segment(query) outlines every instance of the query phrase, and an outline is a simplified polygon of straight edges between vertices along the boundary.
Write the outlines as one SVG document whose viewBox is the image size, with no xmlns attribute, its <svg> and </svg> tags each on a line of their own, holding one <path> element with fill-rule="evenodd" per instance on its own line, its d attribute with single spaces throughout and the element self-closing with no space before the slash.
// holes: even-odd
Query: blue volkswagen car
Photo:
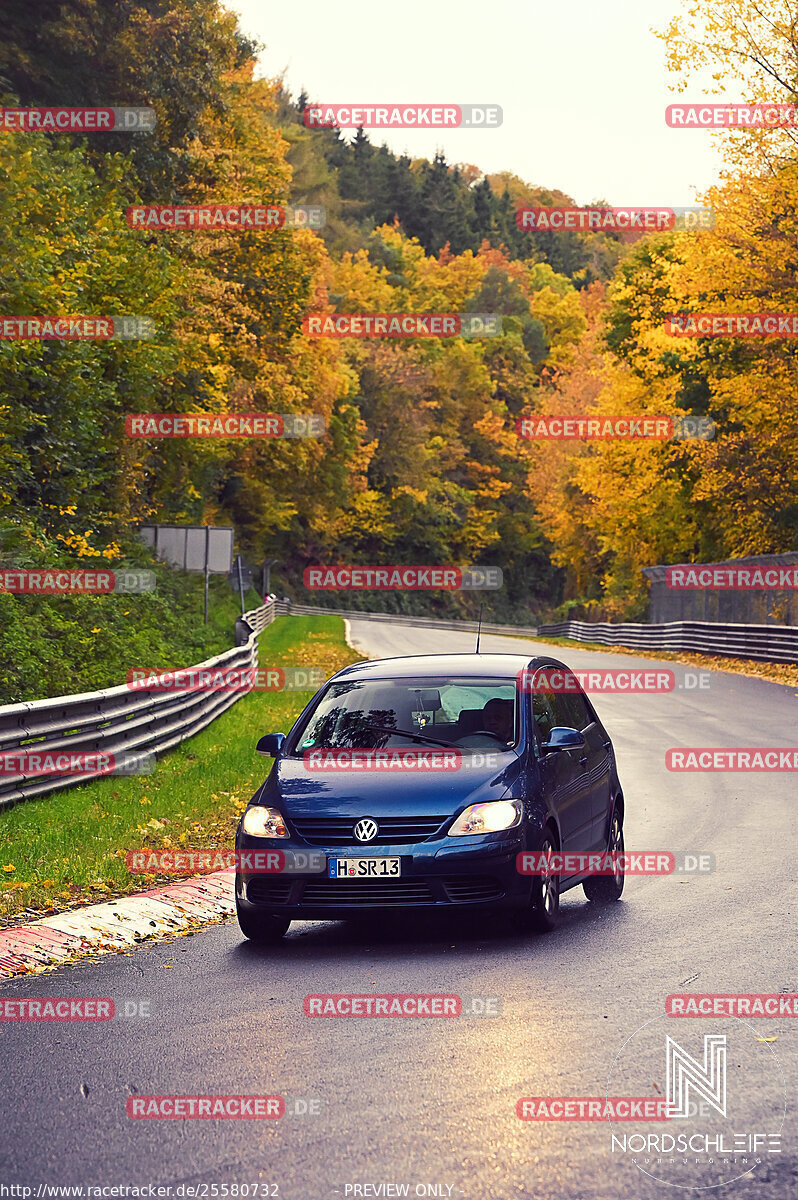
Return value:
<svg viewBox="0 0 798 1200">
<path fill-rule="evenodd" d="M 623 850 L 624 803 L 612 743 L 588 697 L 580 690 L 536 690 L 535 681 L 569 669 L 554 659 L 513 654 L 456 654 L 415 656 L 361 662 L 342 669 L 319 690 L 287 735 L 270 733 L 259 740 L 256 750 L 274 759 L 270 774 L 251 800 L 237 829 L 238 851 L 282 851 L 271 858 L 290 868 L 268 871 L 251 869 L 258 856 L 240 854 L 236 878 L 236 907 L 241 930 L 251 941 L 268 942 L 282 938 L 292 920 L 339 920 L 397 912 L 513 909 L 524 923 L 543 932 L 555 927 L 561 893 L 580 884 L 595 904 L 618 900 L 623 888 L 623 871 L 599 875 L 518 872 L 518 852 Z"/>
</svg>

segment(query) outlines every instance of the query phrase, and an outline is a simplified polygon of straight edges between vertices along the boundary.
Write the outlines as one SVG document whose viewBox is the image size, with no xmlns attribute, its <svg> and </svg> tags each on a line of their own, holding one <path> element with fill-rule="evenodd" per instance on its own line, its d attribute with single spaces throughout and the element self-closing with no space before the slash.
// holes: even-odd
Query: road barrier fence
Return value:
<svg viewBox="0 0 798 1200">
<path fill-rule="evenodd" d="M 122 774 L 139 773 L 141 763 L 172 748 L 201 731 L 252 688 L 218 689 L 199 687 L 188 692 L 122 685 L 93 692 L 0 706 L 0 764 L 6 756 L 101 756 L 114 758 Z M 538 637 L 555 637 L 607 646 L 620 646 L 649 652 L 688 651 L 780 663 L 798 663 L 798 627 L 681 622 L 656 625 L 594 623 L 567 621 L 536 626 L 482 623 L 482 633 Z M 237 671 L 255 674 L 258 664 L 258 635 L 279 615 L 336 615 L 346 618 L 476 634 L 478 622 L 311 606 L 274 599 L 242 615 L 236 624 L 236 646 L 189 669 L 193 672 Z M 0 772 L 0 809 L 107 774 L 104 769 L 84 770 L 77 774 L 22 769 L 16 774 Z"/>
<path fill-rule="evenodd" d="M 0 706 L 0 761 L 5 769 L 5 756 L 38 756 L 40 767 L 46 758 L 93 756 L 113 760 L 124 774 L 143 773 L 142 765 L 204 729 L 251 688 L 237 690 L 204 688 L 180 692 L 124 684 L 93 692 Z M 237 671 L 255 673 L 258 665 L 258 634 L 275 619 L 275 604 L 269 603 L 242 615 L 236 626 L 236 646 L 191 668 L 195 672 Z M 108 774 L 105 769 L 83 770 L 77 774 L 22 769 L 18 774 L 0 773 L 0 809 Z"/>
</svg>

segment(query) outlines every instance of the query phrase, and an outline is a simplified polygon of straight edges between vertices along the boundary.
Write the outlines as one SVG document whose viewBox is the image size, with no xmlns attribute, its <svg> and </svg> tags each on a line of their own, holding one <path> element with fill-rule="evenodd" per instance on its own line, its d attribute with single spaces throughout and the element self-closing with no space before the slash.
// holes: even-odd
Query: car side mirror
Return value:
<svg viewBox="0 0 798 1200">
<path fill-rule="evenodd" d="M 574 728 L 566 727 L 553 727 L 549 733 L 547 741 L 543 743 L 541 748 L 544 753 L 571 750 L 576 750 L 584 748 L 586 744 L 583 734 Z"/>
<path fill-rule="evenodd" d="M 280 752 L 286 735 L 280 733 L 261 736 L 257 744 L 256 749 L 259 754 L 270 757 L 276 758 Z"/>
</svg>

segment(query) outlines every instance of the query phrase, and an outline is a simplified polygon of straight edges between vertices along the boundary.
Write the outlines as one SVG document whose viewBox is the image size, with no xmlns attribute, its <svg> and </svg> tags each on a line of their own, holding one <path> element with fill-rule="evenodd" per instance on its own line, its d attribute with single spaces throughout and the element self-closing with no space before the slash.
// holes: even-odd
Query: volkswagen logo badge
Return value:
<svg viewBox="0 0 798 1200">
<path fill-rule="evenodd" d="M 364 818 L 356 823 L 354 830 L 354 837 L 361 842 L 370 842 L 378 835 L 378 825 L 372 818 Z"/>
</svg>

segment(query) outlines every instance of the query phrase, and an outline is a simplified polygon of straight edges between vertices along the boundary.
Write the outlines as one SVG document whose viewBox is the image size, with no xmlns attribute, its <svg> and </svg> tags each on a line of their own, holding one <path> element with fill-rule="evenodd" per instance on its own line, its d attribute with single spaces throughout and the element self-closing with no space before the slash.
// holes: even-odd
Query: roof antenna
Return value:
<svg viewBox="0 0 798 1200">
<path fill-rule="evenodd" d="M 482 614 L 484 605 L 484 601 L 480 606 L 476 646 L 475 654 L 478 654 L 480 649 L 480 642 L 481 628 Z"/>
</svg>

